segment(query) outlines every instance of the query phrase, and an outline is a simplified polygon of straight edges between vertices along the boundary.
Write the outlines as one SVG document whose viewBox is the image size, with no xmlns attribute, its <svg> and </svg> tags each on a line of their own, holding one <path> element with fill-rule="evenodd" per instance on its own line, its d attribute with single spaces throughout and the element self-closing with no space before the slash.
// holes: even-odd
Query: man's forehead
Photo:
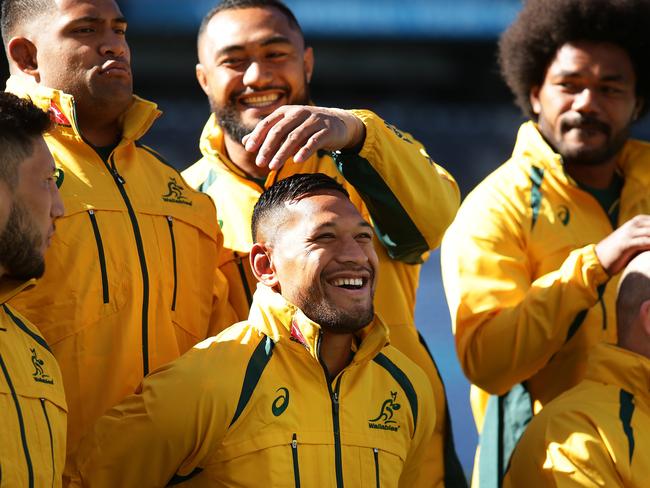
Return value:
<svg viewBox="0 0 650 488">
<path fill-rule="evenodd" d="M 293 44 L 297 44 L 302 42 L 301 36 L 297 29 L 289 23 L 287 17 L 274 7 L 256 8 L 229 9 L 217 13 L 208 24 L 206 33 L 214 50 L 220 50 L 236 46 L 245 47 L 252 44 L 262 44 L 270 39 L 285 39 Z"/>
<path fill-rule="evenodd" d="M 549 67 L 549 74 L 569 74 L 580 71 L 585 72 L 592 72 L 601 77 L 616 76 L 622 76 L 627 77 L 634 76 L 634 69 L 628 52 L 620 46 L 612 43 L 589 41 L 574 41 L 563 45 L 559 47 Z"/>
<path fill-rule="evenodd" d="M 112 18 L 121 18 L 123 15 L 117 3 L 113 0 L 53 0 L 60 14 L 68 16 L 77 17 L 89 16 L 90 17 L 101 17 L 107 15 Z"/>
<path fill-rule="evenodd" d="M 345 195 L 338 191 L 334 190 L 325 190 L 301 196 L 300 198 L 285 203 L 285 207 L 292 215 L 294 221 L 300 221 L 305 227 L 316 228 L 325 225 L 335 225 L 343 220 L 360 225 L 364 225 L 365 221 L 359 212 L 349 199 Z"/>
</svg>

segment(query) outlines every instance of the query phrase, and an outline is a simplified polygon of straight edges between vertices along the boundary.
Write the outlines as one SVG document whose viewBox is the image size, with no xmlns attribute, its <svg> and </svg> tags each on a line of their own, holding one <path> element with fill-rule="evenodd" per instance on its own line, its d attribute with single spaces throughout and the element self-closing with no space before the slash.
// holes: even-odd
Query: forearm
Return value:
<svg viewBox="0 0 650 488">
<path fill-rule="evenodd" d="M 444 232 L 455 216 L 459 203 L 459 190 L 453 178 L 443 169 L 434 163 L 421 145 L 410 136 L 402 133 L 372 113 L 360 110 L 352 112 L 364 122 L 366 133 L 364 144 L 358 154 L 342 152 L 335 154 L 335 160 L 340 171 L 364 199 L 384 244 L 393 258 L 415 262 L 422 253 L 438 246 Z"/>
<path fill-rule="evenodd" d="M 492 394 L 503 394 L 516 384 L 529 378 L 542 368 L 563 345 L 576 321 L 584 317 L 584 312 L 596 304 L 598 300 L 598 286 L 609 279 L 596 258 L 592 245 L 572 252 L 559 269 L 537 279 L 522 293 L 514 281 L 509 284 L 519 296 L 503 298 L 504 307 L 490 306 L 501 301 L 494 294 L 488 302 L 479 303 L 468 295 L 490 294 L 491 290 L 483 290 L 479 287 L 465 291 L 465 297 L 460 301 L 471 302 L 473 306 L 459 305 L 452 313 L 454 319 L 458 355 L 465 374 L 476 385 Z M 508 288 L 507 275 L 492 278 L 499 288 Z"/>
</svg>

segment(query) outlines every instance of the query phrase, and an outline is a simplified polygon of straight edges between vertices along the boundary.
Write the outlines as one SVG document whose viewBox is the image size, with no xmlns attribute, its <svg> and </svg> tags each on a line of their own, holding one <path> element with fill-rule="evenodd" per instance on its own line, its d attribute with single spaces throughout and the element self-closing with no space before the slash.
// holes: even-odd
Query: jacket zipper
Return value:
<svg viewBox="0 0 650 488">
<path fill-rule="evenodd" d="M 142 327 L 142 341 L 143 371 L 144 377 L 149 373 L 148 328 L 149 285 L 149 278 L 142 237 L 136 215 L 130 200 L 124 186 L 126 182 L 116 169 L 113 155 L 110 155 L 110 165 L 107 161 L 103 161 L 106 167 L 112 175 L 118 189 L 125 203 L 132 225 L 141 269 L 143 284 L 142 319 L 141 323 Z"/>
<path fill-rule="evenodd" d="M 239 254 L 235 252 L 235 261 L 238 267 L 239 272 L 243 287 L 249 307 L 252 305 L 252 294 L 248 282 L 247 277 L 242 258 Z"/>
<path fill-rule="evenodd" d="M 44 398 L 39 398 L 47 425 L 50 441 L 51 460 L 52 466 L 52 485 L 54 488 L 55 480 L 55 469 L 54 450 L 53 437 L 50 420 L 48 415 Z"/>
<path fill-rule="evenodd" d="M 333 391 L 329 377 L 329 373 L 325 364 L 320 357 L 320 342 L 322 339 L 322 332 L 320 332 L 317 347 L 317 353 L 318 359 L 323 369 L 327 386 L 329 392 L 332 410 L 335 456 L 335 464 L 337 488 L 343 488 L 342 458 L 340 432 L 339 405 L 339 396 L 342 374 L 339 374 L 334 390 Z"/>
<path fill-rule="evenodd" d="M 292 452 L 293 466 L 295 487 L 300 488 L 300 481 L 299 464 L 298 455 L 297 440 L 297 436 L 294 432 L 291 444 Z"/>
<path fill-rule="evenodd" d="M 103 303 L 109 303 L 109 291 L 107 273 L 107 268 L 104 248 L 99 228 L 94 210 L 90 209 L 88 212 L 92 226 L 97 246 L 100 266 L 103 294 Z"/>
<path fill-rule="evenodd" d="M 379 452 L 377 448 L 373 448 L 374 459 L 375 465 L 376 485 L 377 488 L 380 488 L 380 479 L 379 458 Z"/>
<path fill-rule="evenodd" d="M 599 301 L 601 306 L 601 310 L 603 318 L 602 326 L 603 330 L 607 330 L 607 312 L 603 296 L 605 291 L 606 285 L 607 284 L 601 284 L 597 289 L 599 297 Z"/>
<path fill-rule="evenodd" d="M 0 367 L 4 375 L 14 403 L 18 420 L 24 454 L 28 472 L 28 488 L 34 488 L 34 475 L 31 457 L 27 443 L 25 425 L 19 401 L 15 390 L 2 356 L 0 354 Z"/>
<path fill-rule="evenodd" d="M 175 238 L 174 234 L 173 225 L 173 219 L 172 215 L 167 217 L 171 241 L 172 252 L 173 266 L 173 273 L 174 283 L 173 290 L 172 305 L 171 310 L 175 311 L 176 307 L 177 289 L 177 258 Z"/>
</svg>

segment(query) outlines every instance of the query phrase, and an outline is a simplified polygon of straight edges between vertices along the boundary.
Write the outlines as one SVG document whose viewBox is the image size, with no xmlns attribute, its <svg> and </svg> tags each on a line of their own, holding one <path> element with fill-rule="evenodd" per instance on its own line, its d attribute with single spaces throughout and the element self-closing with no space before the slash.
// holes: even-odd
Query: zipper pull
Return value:
<svg viewBox="0 0 650 488">
<path fill-rule="evenodd" d="M 167 219 L 170 224 L 173 222 L 173 217 L 171 216 L 167 216 Z"/>
<path fill-rule="evenodd" d="M 294 432 L 292 440 L 291 445 L 293 449 L 297 449 L 297 437 L 295 433 Z"/>
<path fill-rule="evenodd" d="M 117 169 L 113 167 L 112 169 L 111 167 L 111 171 L 115 180 L 120 184 L 123 185 L 125 184 L 125 181 L 123 177 L 118 173 Z"/>
</svg>

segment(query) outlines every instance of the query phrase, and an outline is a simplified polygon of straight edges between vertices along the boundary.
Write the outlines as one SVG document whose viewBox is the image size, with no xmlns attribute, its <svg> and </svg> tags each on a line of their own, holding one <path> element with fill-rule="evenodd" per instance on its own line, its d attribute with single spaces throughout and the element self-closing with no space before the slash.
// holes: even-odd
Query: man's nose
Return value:
<svg viewBox="0 0 650 488">
<path fill-rule="evenodd" d="M 252 60 L 244 72 L 243 80 L 244 86 L 261 87 L 269 83 L 272 79 L 272 73 L 269 67 L 264 63 L 257 60 Z"/>
<path fill-rule="evenodd" d="M 599 107 L 597 97 L 595 92 L 592 88 L 586 87 L 579 92 L 575 95 L 572 106 L 572 109 L 577 112 L 581 112 L 586 113 L 593 112 L 597 111 Z"/>
</svg>

